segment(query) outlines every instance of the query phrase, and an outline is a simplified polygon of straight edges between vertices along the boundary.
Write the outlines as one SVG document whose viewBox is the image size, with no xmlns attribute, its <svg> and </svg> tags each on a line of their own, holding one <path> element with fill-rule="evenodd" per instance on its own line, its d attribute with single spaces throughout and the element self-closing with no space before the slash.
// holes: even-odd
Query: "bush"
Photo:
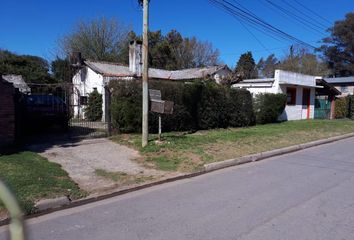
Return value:
<svg viewBox="0 0 354 240">
<path fill-rule="evenodd" d="M 257 125 L 258 124 L 273 123 L 278 121 L 279 116 L 281 115 L 285 108 L 286 104 L 286 100 L 287 98 L 285 94 L 273 94 L 267 93 L 263 94 L 257 94 L 254 100 L 254 106 Z"/>
<path fill-rule="evenodd" d="M 335 118 L 339 119 L 344 118 L 346 118 L 348 115 L 348 98 L 346 97 L 342 98 L 339 98 L 335 100 Z"/>
<path fill-rule="evenodd" d="M 96 88 L 94 91 L 89 94 L 88 100 L 88 104 L 86 108 L 85 109 L 85 118 L 90 121 L 96 121 L 101 120 L 103 112 L 102 111 L 102 102 L 103 104 L 102 96 L 97 90 Z"/>
<path fill-rule="evenodd" d="M 223 128 L 230 127 L 247 126 L 253 124 L 253 119 L 252 96 L 247 90 L 229 89 L 211 82 L 195 82 L 187 84 L 176 82 L 158 81 L 150 80 L 148 88 L 161 90 L 162 100 L 169 100 L 174 102 L 174 111 L 172 115 L 162 115 L 162 130 L 166 132 L 169 131 L 191 131 L 202 129 Z M 120 132 L 141 132 L 141 115 L 142 107 L 141 82 L 137 81 L 117 81 L 109 83 L 112 91 L 111 113 L 113 127 Z M 149 132 L 157 132 L 158 128 L 158 114 L 149 112 Z"/>
</svg>

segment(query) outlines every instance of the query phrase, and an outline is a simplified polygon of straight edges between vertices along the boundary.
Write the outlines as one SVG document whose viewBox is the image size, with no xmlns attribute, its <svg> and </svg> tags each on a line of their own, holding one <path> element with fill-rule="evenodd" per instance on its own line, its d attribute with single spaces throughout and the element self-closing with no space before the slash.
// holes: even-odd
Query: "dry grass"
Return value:
<svg viewBox="0 0 354 240">
<path fill-rule="evenodd" d="M 111 172 L 101 169 L 96 169 L 95 172 L 96 175 L 112 181 L 118 184 L 116 185 L 119 186 L 125 186 L 135 184 L 140 184 L 145 182 L 154 180 L 154 176 L 148 176 L 140 174 L 129 174 L 122 172 Z"/>
</svg>

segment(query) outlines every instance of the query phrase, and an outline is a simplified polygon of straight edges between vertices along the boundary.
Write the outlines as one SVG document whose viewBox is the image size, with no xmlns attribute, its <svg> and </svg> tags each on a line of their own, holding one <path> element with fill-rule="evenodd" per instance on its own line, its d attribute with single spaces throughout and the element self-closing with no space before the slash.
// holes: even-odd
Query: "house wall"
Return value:
<svg viewBox="0 0 354 240">
<path fill-rule="evenodd" d="M 349 95 L 353 95 L 354 93 L 354 86 L 351 84 L 331 84 L 335 86 L 334 87 L 342 93 L 339 97 L 344 97 Z"/>
<path fill-rule="evenodd" d="M 80 105 L 80 96 L 84 96 L 88 97 L 91 92 L 96 88 L 99 93 L 103 95 L 103 100 L 104 98 L 104 86 L 103 77 L 102 75 L 95 72 L 91 69 L 87 67 L 84 67 L 84 68 L 80 70 L 74 75 L 73 80 L 74 87 L 73 102 L 72 100 L 74 107 L 74 117 L 83 119 L 85 116 L 84 111 L 86 106 Z M 102 109 L 105 110 L 104 100 L 103 102 Z"/>
<path fill-rule="evenodd" d="M 8 145 L 14 143 L 15 139 L 15 101 L 14 97 L 15 93 L 15 89 L 12 84 L 10 84 L 3 82 L 0 78 L 0 101 L 1 105 L 0 110 L 0 147 Z"/>
<path fill-rule="evenodd" d="M 314 118 L 315 91 L 316 82 L 315 81 L 315 77 L 306 75 L 288 72 L 286 71 L 276 70 L 275 73 L 274 81 L 271 87 L 267 86 L 263 83 L 252 83 L 252 87 L 243 87 L 251 92 L 254 97 L 256 94 L 265 93 L 274 93 L 272 94 L 280 93 L 287 94 L 287 87 L 296 87 L 296 105 L 287 105 L 284 111 L 279 118 L 279 120 L 296 120 L 307 119 L 307 105 L 303 105 L 302 101 L 303 93 L 303 88 L 310 88 L 310 112 L 309 116 L 311 120 Z M 307 85 L 305 86 L 298 86 L 300 85 Z"/>
<path fill-rule="evenodd" d="M 230 70 L 226 69 L 222 69 L 218 71 L 214 74 L 214 76 L 213 77 L 216 83 L 220 84 L 223 79 L 225 79 L 225 78 L 230 76 L 231 74 Z"/>
<path fill-rule="evenodd" d="M 281 120 L 296 120 L 307 119 L 307 104 L 303 105 L 302 101 L 303 99 L 303 91 L 305 87 L 300 86 L 296 86 L 296 104 L 294 105 L 287 105 L 284 111 L 280 117 L 278 118 Z M 310 119 L 314 119 L 314 115 L 315 93 L 315 89 L 311 87 L 310 92 L 310 116 L 309 114 Z M 282 85 L 281 84 L 279 93 L 281 93 L 286 94 L 287 90 L 287 87 L 295 87 L 292 85 Z"/>
</svg>

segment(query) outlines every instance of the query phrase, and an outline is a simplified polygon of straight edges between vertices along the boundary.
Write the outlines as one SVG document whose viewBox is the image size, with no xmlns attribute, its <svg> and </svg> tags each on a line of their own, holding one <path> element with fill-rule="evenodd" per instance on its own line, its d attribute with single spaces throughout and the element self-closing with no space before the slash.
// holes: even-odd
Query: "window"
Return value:
<svg viewBox="0 0 354 240">
<path fill-rule="evenodd" d="M 287 105 L 295 105 L 296 103 L 296 88 L 290 87 L 288 87 L 287 90 Z"/>
<path fill-rule="evenodd" d="M 88 97 L 86 96 L 80 96 L 80 105 L 87 105 L 88 101 Z"/>
</svg>

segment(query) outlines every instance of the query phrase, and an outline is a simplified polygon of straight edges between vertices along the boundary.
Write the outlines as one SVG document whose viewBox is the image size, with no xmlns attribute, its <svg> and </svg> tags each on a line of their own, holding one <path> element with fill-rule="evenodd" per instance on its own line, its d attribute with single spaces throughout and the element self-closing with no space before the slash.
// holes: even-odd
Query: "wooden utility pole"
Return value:
<svg viewBox="0 0 354 240">
<path fill-rule="evenodd" d="M 143 44 L 142 55 L 143 63 L 142 84 L 142 99 L 143 103 L 142 110 L 143 108 L 142 119 L 142 147 L 143 147 L 147 146 L 148 142 L 148 108 L 149 104 L 148 91 L 148 40 L 149 15 L 149 0 L 143 0 Z"/>
</svg>

